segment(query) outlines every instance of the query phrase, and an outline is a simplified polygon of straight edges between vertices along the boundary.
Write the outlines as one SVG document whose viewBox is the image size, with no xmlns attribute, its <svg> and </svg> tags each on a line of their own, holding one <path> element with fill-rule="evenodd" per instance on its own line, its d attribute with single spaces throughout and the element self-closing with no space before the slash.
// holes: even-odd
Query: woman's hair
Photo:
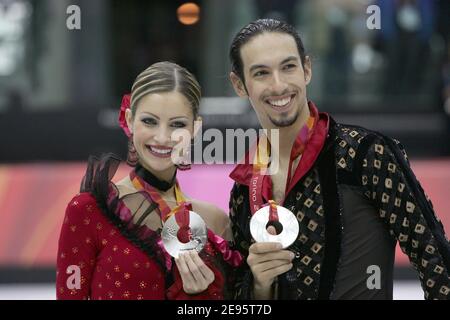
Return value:
<svg viewBox="0 0 450 320">
<path fill-rule="evenodd" d="M 157 93 L 171 92 L 173 91 L 181 93 L 189 102 L 192 108 L 195 120 L 198 114 L 201 95 L 201 88 L 198 82 L 193 75 L 186 69 L 172 62 L 163 61 L 153 64 L 138 75 L 133 84 L 132 88 L 130 105 L 131 105 L 132 116 L 135 116 L 137 105 L 141 98 L 148 94 Z"/>
<path fill-rule="evenodd" d="M 281 21 L 273 19 L 259 19 L 248 24 L 239 31 L 234 38 L 230 47 L 229 58 L 230 58 L 232 71 L 245 83 L 242 61 L 240 53 L 241 47 L 251 40 L 253 37 L 266 32 L 273 32 L 284 33 L 292 36 L 295 40 L 302 64 L 304 66 L 306 55 L 304 46 L 300 36 L 293 26 Z"/>
</svg>

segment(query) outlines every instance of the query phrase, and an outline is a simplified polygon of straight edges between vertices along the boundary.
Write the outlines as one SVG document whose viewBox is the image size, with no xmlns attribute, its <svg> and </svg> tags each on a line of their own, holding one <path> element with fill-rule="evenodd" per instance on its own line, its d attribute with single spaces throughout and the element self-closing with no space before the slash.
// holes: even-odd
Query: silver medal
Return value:
<svg viewBox="0 0 450 320">
<path fill-rule="evenodd" d="M 253 238 L 256 242 L 277 242 L 282 244 L 283 248 L 287 248 L 297 239 L 299 232 L 299 226 L 297 218 L 291 211 L 284 207 L 277 205 L 277 210 L 279 221 L 283 228 L 280 234 L 276 235 L 272 235 L 268 233 L 266 228 L 269 221 L 270 206 L 266 206 L 261 208 L 253 214 L 250 223 L 250 231 Z"/>
<path fill-rule="evenodd" d="M 189 226 L 192 233 L 192 237 L 189 242 L 183 243 L 178 239 L 177 234 L 180 228 L 175 218 L 175 215 L 172 215 L 164 224 L 161 234 L 162 241 L 165 249 L 172 257 L 177 258 L 181 251 L 193 250 L 195 249 L 198 253 L 202 250 L 207 240 L 207 227 L 203 219 L 196 213 L 192 211 L 189 211 L 190 216 L 189 221 Z"/>
</svg>

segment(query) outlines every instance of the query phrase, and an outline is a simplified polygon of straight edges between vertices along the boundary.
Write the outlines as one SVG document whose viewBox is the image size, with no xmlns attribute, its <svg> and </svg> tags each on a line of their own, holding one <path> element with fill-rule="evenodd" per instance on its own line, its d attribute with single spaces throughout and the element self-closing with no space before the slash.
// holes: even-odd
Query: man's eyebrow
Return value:
<svg viewBox="0 0 450 320">
<path fill-rule="evenodd" d="M 294 56 L 289 56 L 281 61 L 280 64 L 281 65 L 286 63 L 292 61 L 298 62 L 298 57 Z M 252 65 L 249 70 L 250 73 L 255 70 L 261 68 L 267 68 L 267 66 L 262 64 L 255 64 L 257 65 Z"/>
<path fill-rule="evenodd" d="M 261 68 L 267 68 L 267 66 L 262 64 L 258 64 L 256 65 L 252 65 L 249 70 L 250 73 L 254 70 Z"/>
<path fill-rule="evenodd" d="M 289 62 L 293 61 L 298 62 L 298 57 L 294 56 L 290 56 L 286 58 L 279 64 L 281 65 L 286 63 Z"/>
</svg>

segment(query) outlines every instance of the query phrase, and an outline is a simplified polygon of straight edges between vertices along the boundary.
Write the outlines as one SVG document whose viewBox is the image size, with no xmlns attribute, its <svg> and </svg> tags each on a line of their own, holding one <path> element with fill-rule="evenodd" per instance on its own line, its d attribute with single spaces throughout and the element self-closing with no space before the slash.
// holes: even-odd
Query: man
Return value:
<svg viewBox="0 0 450 320">
<path fill-rule="evenodd" d="M 258 180 L 258 166 L 248 162 L 254 157 L 249 153 L 243 163 L 238 165 L 230 175 L 235 181 L 230 200 L 230 214 L 236 246 L 246 258 L 246 264 L 238 270 L 234 297 L 243 299 L 392 299 L 395 246 L 397 241 L 419 274 L 426 299 L 448 299 L 450 295 L 450 247 L 442 225 L 436 218 L 431 205 L 411 170 L 405 152 L 398 141 L 360 127 L 338 124 L 327 114 L 318 112 L 314 104 L 307 100 L 306 89 L 312 78 L 311 59 L 306 55 L 301 39 L 293 27 L 277 20 L 263 19 L 251 23 L 242 29 L 233 40 L 230 51 L 232 70 L 230 78 L 236 92 L 240 97 L 248 98 L 256 113 L 263 129 L 279 129 L 279 148 L 270 149 L 272 159 L 278 158 L 278 170 Z M 250 233 L 250 219 L 255 210 L 265 205 L 270 200 L 291 210 L 299 222 L 299 235 L 292 245 L 284 249 L 274 242 L 254 242 Z M 273 234 L 279 233 L 274 224 L 266 229 Z"/>
</svg>

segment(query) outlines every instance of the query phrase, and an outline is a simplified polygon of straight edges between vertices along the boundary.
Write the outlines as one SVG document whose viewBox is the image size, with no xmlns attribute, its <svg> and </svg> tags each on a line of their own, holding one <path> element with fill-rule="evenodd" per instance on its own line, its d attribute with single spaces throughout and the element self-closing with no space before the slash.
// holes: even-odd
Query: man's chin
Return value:
<svg viewBox="0 0 450 320">
<path fill-rule="evenodd" d="M 272 122 L 272 124 L 278 127 L 288 127 L 292 125 L 297 121 L 299 114 L 298 112 L 292 116 L 285 115 L 281 115 L 279 118 L 275 118 L 269 117 L 270 121 Z"/>
</svg>

